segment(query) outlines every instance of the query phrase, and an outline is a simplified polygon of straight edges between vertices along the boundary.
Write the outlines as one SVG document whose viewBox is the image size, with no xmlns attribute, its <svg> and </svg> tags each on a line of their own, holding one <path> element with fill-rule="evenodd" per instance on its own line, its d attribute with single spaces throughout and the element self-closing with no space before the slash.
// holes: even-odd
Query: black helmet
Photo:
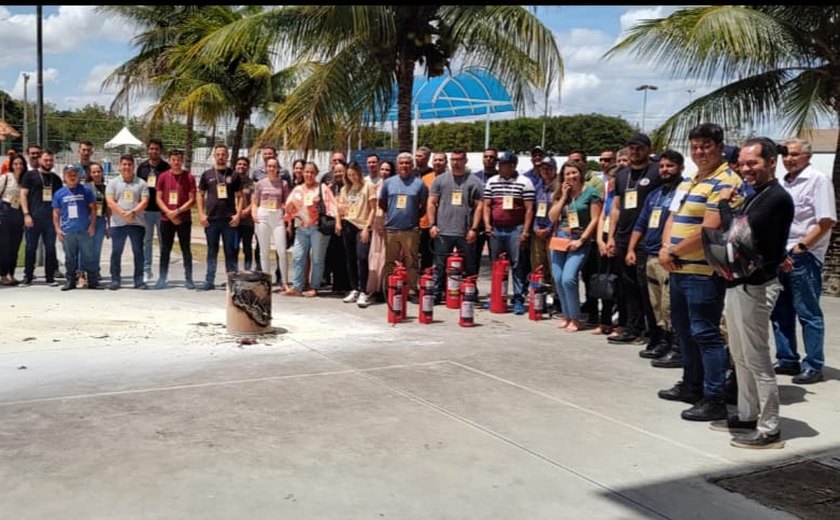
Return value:
<svg viewBox="0 0 840 520">
<path fill-rule="evenodd" d="M 746 216 L 740 216 L 734 220 L 730 228 L 726 232 L 702 227 L 702 241 L 706 260 L 722 278 L 730 281 L 747 277 L 760 268 L 763 262 L 761 255 L 755 249 L 750 225 Z"/>
</svg>

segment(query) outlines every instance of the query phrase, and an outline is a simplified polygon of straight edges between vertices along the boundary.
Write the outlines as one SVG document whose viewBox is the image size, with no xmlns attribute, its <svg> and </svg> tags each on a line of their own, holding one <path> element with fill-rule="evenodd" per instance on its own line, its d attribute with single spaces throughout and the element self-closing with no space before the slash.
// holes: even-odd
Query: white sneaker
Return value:
<svg viewBox="0 0 840 520">
<path fill-rule="evenodd" d="M 152 282 L 154 277 L 154 273 L 150 272 L 151 273 L 145 273 L 144 276 L 144 283 L 148 283 L 147 284 Z"/>
<path fill-rule="evenodd" d="M 370 301 L 370 297 L 365 293 L 360 293 L 358 297 L 357 303 L 358 307 L 363 308 L 365 308 L 369 306 L 371 302 Z"/>
<path fill-rule="evenodd" d="M 359 297 L 359 291 L 355 290 L 352 290 L 343 300 L 344 303 L 351 303 L 356 302 Z"/>
</svg>

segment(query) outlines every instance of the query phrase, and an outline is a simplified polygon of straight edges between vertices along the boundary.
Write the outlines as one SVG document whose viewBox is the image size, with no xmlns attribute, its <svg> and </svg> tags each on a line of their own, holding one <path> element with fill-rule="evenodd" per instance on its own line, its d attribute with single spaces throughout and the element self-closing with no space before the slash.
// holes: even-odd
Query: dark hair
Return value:
<svg viewBox="0 0 840 520">
<path fill-rule="evenodd" d="M 467 151 L 462 147 L 456 147 L 451 150 L 452 155 L 453 154 L 467 154 Z"/>
<path fill-rule="evenodd" d="M 263 146 L 262 149 L 268 149 L 272 150 L 275 154 L 276 156 L 277 151 L 276 147 L 272 146 Z"/>
<path fill-rule="evenodd" d="M 751 138 L 745 141 L 741 146 L 744 147 L 759 145 L 761 150 L 760 155 L 766 162 L 776 158 L 777 154 L 786 153 L 786 147 L 778 145 L 772 140 L 766 137 L 757 137 L 755 138 Z M 780 150 L 781 147 L 784 150 Z"/>
<path fill-rule="evenodd" d="M 184 155 L 184 151 L 179 149 L 174 149 L 170 151 L 169 154 L 170 157 L 174 156 L 178 156 L 183 157 Z"/>
<path fill-rule="evenodd" d="M 677 151 L 670 149 L 668 149 L 660 153 L 659 158 L 660 160 L 664 158 L 678 165 L 678 166 L 682 166 L 686 163 L 683 155 Z"/>
<path fill-rule="evenodd" d="M 153 139 L 149 139 L 147 145 L 147 149 L 148 149 L 150 145 L 154 144 L 158 145 L 161 148 L 162 152 L 164 148 L 162 140 L 155 138 L 151 138 Z"/>
<path fill-rule="evenodd" d="M 365 180 L 364 179 L 364 174 L 361 166 L 358 161 L 353 161 L 346 167 L 348 174 L 351 169 L 357 172 L 359 176 L 359 184 L 364 185 Z M 350 181 L 349 176 L 346 176 L 345 186 L 348 187 L 349 192 L 349 184 L 355 184 Z"/>
<path fill-rule="evenodd" d="M 237 163 L 241 161 L 245 161 L 247 165 L 251 166 L 250 165 L 250 159 L 246 156 L 238 156 L 234 162 L 234 166 Z M 279 166 L 279 162 L 278 160 L 278 164 Z"/>
<path fill-rule="evenodd" d="M 375 153 L 371 153 L 373 154 L 368 155 L 366 159 L 370 159 L 371 157 L 375 157 L 377 160 L 378 161 L 380 160 L 379 156 Z"/>
<path fill-rule="evenodd" d="M 568 154 L 569 157 L 573 154 L 580 154 L 583 158 L 585 162 L 587 158 L 587 152 L 581 149 L 572 149 Z"/>
<path fill-rule="evenodd" d="M 292 166 L 293 170 L 298 163 L 301 163 L 302 166 L 305 166 L 307 160 L 300 158 L 293 160 Z"/>
<path fill-rule="evenodd" d="M 388 160 L 384 160 L 380 162 L 380 169 L 383 164 L 387 164 L 390 166 L 392 175 L 397 173 L 396 167 L 393 161 Z"/>
<path fill-rule="evenodd" d="M 689 133 L 689 140 L 702 139 L 709 139 L 718 144 L 722 143 L 724 140 L 724 131 L 719 125 L 712 123 L 703 123 L 693 128 Z"/>
<path fill-rule="evenodd" d="M 16 154 L 10 159 L 9 166 L 10 171 L 12 171 L 14 162 L 19 159 L 23 162 L 23 167 L 24 165 L 23 172 L 25 173 L 28 171 L 29 167 L 26 159 L 24 155 L 22 154 Z"/>
<path fill-rule="evenodd" d="M 492 151 L 497 154 L 498 154 L 498 149 L 495 147 L 491 147 L 493 146 L 489 147 L 488 147 L 483 150 L 484 152 L 488 151 Z"/>
<path fill-rule="evenodd" d="M 91 161 L 88 166 L 89 166 L 85 171 L 85 175 L 84 182 L 87 183 L 93 182 L 93 178 L 91 172 L 94 165 L 95 165 L 99 166 L 101 170 L 103 166 L 99 163 L 95 161 Z M 104 170 L 103 172 L 103 177 L 104 175 Z"/>
<path fill-rule="evenodd" d="M 332 163 L 336 163 L 341 164 L 347 169 L 348 165 L 347 161 L 342 159 L 338 159 L 340 160 L 331 161 Z"/>
<path fill-rule="evenodd" d="M 134 156 L 131 154 L 124 154 L 120 156 L 119 161 L 120 162 L 124 161 L 122 160 L 127 160 L 134 164 L 135 161 Z"/>
<path fill-rule="evenodd" d="M 88 146 L 93 147 L 93 143 L 91 141 L 87 140 L 81 140 L 79 144 Z"/>
</svg>

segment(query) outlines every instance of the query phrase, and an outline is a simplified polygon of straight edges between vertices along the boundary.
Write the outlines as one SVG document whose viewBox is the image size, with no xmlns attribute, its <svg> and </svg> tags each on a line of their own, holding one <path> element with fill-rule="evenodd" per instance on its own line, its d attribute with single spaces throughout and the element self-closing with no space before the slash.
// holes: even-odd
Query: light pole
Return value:
<svg viewBox="0 0 840 520">
<path fill-rule="evenodd" d="M 647 99 L 647 94 L 648 90 L 658 90 L 657 86 L 649 84 L 644 84 L 637 87 L 636 88 L 637 91 L 644 91 L 643 106 L 642 116 L 641 123 L 641 131 L 644 132 L 645 130 L 646 105 Z"/>
<path fill-rule="evenodd" d="M 24 107 L 23 114 L 23 137 L 22 141 L 23 151 L 25 153 L 28 147 L 28 110 L 27 87 L 28 81 L 30 77 L 30 74 L 26 72 L 22 72 L 24 81 L 23 92 Z"/>
</svg>

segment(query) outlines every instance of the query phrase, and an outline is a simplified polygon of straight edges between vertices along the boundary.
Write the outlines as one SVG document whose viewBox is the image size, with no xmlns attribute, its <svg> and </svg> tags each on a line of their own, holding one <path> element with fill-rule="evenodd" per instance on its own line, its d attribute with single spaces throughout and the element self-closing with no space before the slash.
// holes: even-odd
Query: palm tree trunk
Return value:
<svg viewBox="0 0 840 520">
<path fill-rule="evenodd" d="M 232 165 L 235 165 L 235 162 L 239 154 L 239 151 L 242 146 L 245 125 L 249 117 L 249 113 L 240 113 L 238 116 L 231 151 L 231 157 Z"/>
<path fill-rule="evenodd" d="M 399 64 L 397 69 L 398 95 L 398 147 L 399 151 L 412 150 L 412 104 L 414 73 L 414 62 L 409 60 L 402 55 L 399 57 Z"/>
<path fill-rule="evenodd" d="M 824 267 L 824 281 L 823 286 L 825 294 L 833 296 L 840 296 L 840 221 L 835 224 L 831 237 Z M 840 207 L 840 132 L 838 132 L 838 141 L 835 154 L 832 172 L 835 200 L 836 207 Z M 840 116 L 840 106 L 835 112 Z"/>
<path fill-rule="evenodd" d="M 184 157 L 184 170 L 190 171 L 191 168 L 195 134 L 194 127 L 194 111 L 190 110 L 187 115 L 186 124 L 186 129 Z"/>
</svg>

